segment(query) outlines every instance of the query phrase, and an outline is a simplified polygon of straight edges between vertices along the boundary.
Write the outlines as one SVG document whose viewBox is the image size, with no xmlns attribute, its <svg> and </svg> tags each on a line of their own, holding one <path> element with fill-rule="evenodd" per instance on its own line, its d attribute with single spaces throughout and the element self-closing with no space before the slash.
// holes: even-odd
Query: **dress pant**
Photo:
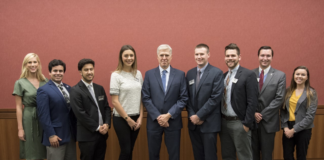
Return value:
<svg viewBox="0 0 324 160">
<path fill-rule="evenodd" d="M 164 138 L 167 149 L 169 156 L 169 160 L 179 160 L 180 158 L 180 138 L 181 130 L 173 130 L 171 131 L 166 128 L 162 127 L 161 126 L 159 130 L 147 130 L 147 134 L 149 151 L 149 159 L 152 160 L 159 160 L 160 158 L 160 151 L 162 139 L 163 132 L 164 134 Z"/>
<path fill-rule="evenodd" d="M 284 133 L 283 134 L 282 141 L 283 145 L 284 157 L 285 160 L 294 160 L 294 149 L 296 145 L 297 160 L 306 160 L 307 151 L 308 147 L 311 137 L 312 133 L 312 129 L 306 129 L 294 134 L 293 137 L 289 138 L 286 137 Z M 290 121 L 288 123 L 288 128 L 291 129 L 295 123 Z"/>
<path fill-rule="evenodd" d="M 252 130 L 252 144 L 253 156 L 253 160 L 261 160 L 259 159 L 266 160 L 272 160 L 272 155 L 274 147 L 274 142 L 275 134 L 277 133 L 267 133 L 262 123 L 258 123 L 258 128 L 254 130 Z M 261 155 L 260 153 L 261 151 Z"/>
<path fill-rule="evenodd" d="M 189 129 L 189 133 L 192 144 L 194 156 L 195 160 L 217 160 L 217 147 L 216 149 L 217 143 L 217 132 L 206 133 L 202 133 L 200 130 L 201 125 L 197 125 L 194 131 Z"/>
<path fill-rule="evenodd" d="M 139 131 L 139 129 L 135 131 L 130 129 L 130 127 L 124 118 L 114 116 L 113 118 L 113 122 L 114 128 L 118 138 L 121 151 L 120 153 L 119 160 L 132 160 L 132 153 Z M 135 116 L 130 116 L 130 118 L 131 118 L 136 122 L 139 117 L 139 115 Z"/>
<path fill-rule="evenodd" d="M 58 147 L 46 146 L 47 150 L 47 160 L 77 160 L 76 153 L 76 142 L 74 137 L 71 137 L 70 140 L 70 142 L 62 145 Z"/>
<path fill-rule="evenodd" d="M 222 159 L 225 160 L 236 160 L 236 156 L 237 154 L 239 160 L 252 160 L 252 156 L 251 135 L 251 129 L 247 132 L 244 130 L 242 122 L 239 120 L 227 120 L 223 118 L 222 119 L 222 125 L 220 135 L 221 145 Z"/>
<path fill-rule="evenodd" d="M 105 158 L 106 146 L 106 142 L 107 138 L 103 135 L 102 136 L 97 130 L 98 133 L 95 134 L 100 134 L 100 135 L 95 135 L 99 138 L 94 141 L 79 141 L 79 148 L 81 153 L 80 158 L 82 160 L 104 160 Z"/>
</svg>

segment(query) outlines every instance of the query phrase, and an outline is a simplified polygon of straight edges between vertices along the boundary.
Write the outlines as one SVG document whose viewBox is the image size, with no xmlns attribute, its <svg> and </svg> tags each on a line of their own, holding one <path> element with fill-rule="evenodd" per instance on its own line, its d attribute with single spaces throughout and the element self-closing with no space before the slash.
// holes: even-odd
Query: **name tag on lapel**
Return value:
<svg viewBox="0 0 324 160">
<path fill-rule="evenodd" d="M 100 101 L 104 100 L 104 96 L 102 95 L 103 96 L 99 96 L 98 99 Z"/>
<path fill-rule="evenodd" d="M 237 83 L 238 79 L 234 78 L 233 81 L 233 83 Z"/>
<path fill-rule="evenodd" d="M 258 83 L 259 81 L 259 79 L 261 78 L 257 78 Z"/>
<path fill-rule="evenodd" d="M 193 79 L 189 81 L 189 85 L 195 84 L 194 83 L 194 79 Z"/>
</svg>

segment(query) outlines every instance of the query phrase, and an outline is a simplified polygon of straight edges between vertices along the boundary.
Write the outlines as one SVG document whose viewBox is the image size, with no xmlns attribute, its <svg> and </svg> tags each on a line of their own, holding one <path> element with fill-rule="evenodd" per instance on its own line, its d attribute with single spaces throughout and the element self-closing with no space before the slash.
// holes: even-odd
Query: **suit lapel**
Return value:
<svg viewBox="0 0 324 160">
<path fill-rule="evenodd" d="M 272 68 L 270 68 L 269 72 L 267 74 L 266 79 L 262 87 L 260 94 L 264 91 L 266 87 L 269 83 L 274 75 L 274 69 Z"/>
<path fill-rule="evenodd" d="M 306 100 L 307 95 L 306 92 L 306 88 L 305 88 L 297 103 L 296 107 L 296 111 L 294 112 L 297 112 L 301 104 L 304 100 Z"/>
<path fill-rule="evenodd" d="M 198 85 L 197 91 L 195 93 L 197 94 L 201 87 L 204 82 L 204 81 L 208 75 L 209 73 L 209 63 L 207 67 L 206 67 L 201 79 L 200 80 L 199 84 Z M 196 74 L 197 76 L 197 73 Z"/>
<path fill-rule="evenodd" d="M 257 68 L 253 70 L 256 75 L 258 81 L 259 77 L 259 68 Z M 258 83 L 258 90 L 260 94 L 260 87 Z M 259 81 L 258 82 L 259 84 Z"/>
<path fill-rule="evenodd" d="M 238 82 L 239 80 L 240 75 L 241 77 L 241 71 L 242 73 L 241 67 L 239 67 L 235 76 L 235 80 L 236 78 Z M 235 83 L 232 82 L 231 92 L 231 96 L 232 95 L 237 82 Z"/>
<path fill-rule="evenodd" d="M 68 110 L 67 105 L 67 104 L 61 92 L 54 82 L 50 80 L 49 80 L 48 84 L 50 85 L 51 89 L 53 89 L 60 98 L 64 103 L 64 104 Z"/>
<path fill-rule="evenodd" d="M 162 79 L 160 73 L 159 67 L 158 66 L 155 70 L 154 74 L 158 82 L 160 87 L 164 94 L 163 86 L 162 81 Z"/>
<path fill-rule="evenodd" d="M 82 81 L 82 79 L 79 83 L 79 85 L 82 91 L 90 98 L 92 102 L 96 105 L 96 104 L 91 94 L 86 86 Z"/>
<path fill-rule="evenodd" d="M 196 80 L 197 74 L 197 70 L 195 69 L 193 73 L 193 76 L 192 76 L 194 80 L 195 84 L 194 82 L 191 86 L 192 88 L 193 93 L 192 91 L 193 100 L 196 94 Z"/>
<path fill-rule="evenodd" d="M 173 71 L 173 69 L 170 65 L 170 71 L 168 83 L 167 88 L 165 95 L 167 95 L 168 92 L 171 86 L 172 82 L 174 78 L 174 74 L 175 74 Z M 161 81 L 162 83 L 162 80 Z"/>
</svg>

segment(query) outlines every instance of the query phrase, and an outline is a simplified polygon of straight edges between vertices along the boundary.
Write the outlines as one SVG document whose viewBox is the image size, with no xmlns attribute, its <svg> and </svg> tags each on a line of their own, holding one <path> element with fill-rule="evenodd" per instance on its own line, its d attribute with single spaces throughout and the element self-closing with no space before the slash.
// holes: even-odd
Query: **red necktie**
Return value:
<svg viewBox="0 0 324 160">
<path fill-rule="evenodd" d="M 259 86 L 260 92 L 262 90 L 264 77 L 264 70 L 262 70 L 260 75 L 259 82 Z"/>
</svg>

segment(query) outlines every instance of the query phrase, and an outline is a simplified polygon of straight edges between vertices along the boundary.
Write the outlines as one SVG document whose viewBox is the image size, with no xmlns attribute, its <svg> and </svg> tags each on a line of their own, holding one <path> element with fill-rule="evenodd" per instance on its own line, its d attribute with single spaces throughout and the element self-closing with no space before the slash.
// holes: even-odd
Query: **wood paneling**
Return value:
<svg viewBox="0 0 324 160">
<path fill-rule="evenodd" d="M 0 109 L 0 160 L 15 160 L 19 159 L 19 141 L 17 135 L 18 131 L 17 126 L 15 111 L 14 109 Z M 324 119 L 324 106 L 322 105 L 318 107 L 318 108 L 314 122 L 315 127 L 313 128 L 311 141 L 309 146 L 307 159 L 312 160 L 324 160 L 324 154 L 323 150 L 324 146 L 324 135 L 323 137 L 324 129 L 323 125 Z M 145 112 L 142 126 L 137 140 L 135 146 L 133 153 L 133 160 L 148 160 L 148 151 L 146 127 L 146 114 Z M 188 125 L 187 116 L 187 112 L 183 110 L 182 114 L 183 124 L 183 128 L 181 131 L 181 145 L 180 154 L 181 160 L 193 160 L 193 155 L 191 143 L 188 132 L 187 123 Z M 117 137 L 115 132 L 113 126 L 109 131 L 109 137 L 107 141 L 106 160 L 113 160 L 118 159 L 119 154 L 120 150 Z M 282 131 L 277 132 L 275 139 L 274 158 L 276 160 L 282 160 L 283 155 L 282 144 Z M 163 140 L 160 154 L 161 156 L 161 160 L 167 160 L 168 158 L 167 150 Z M 221 160 L 221 153 L 220 140 L 218 136 L 217 144 L 217 148 L 218 158 Z M 80 153 L 78 147 L 77 148 L 77 154 L 79 157 Z"/>
</svg>

